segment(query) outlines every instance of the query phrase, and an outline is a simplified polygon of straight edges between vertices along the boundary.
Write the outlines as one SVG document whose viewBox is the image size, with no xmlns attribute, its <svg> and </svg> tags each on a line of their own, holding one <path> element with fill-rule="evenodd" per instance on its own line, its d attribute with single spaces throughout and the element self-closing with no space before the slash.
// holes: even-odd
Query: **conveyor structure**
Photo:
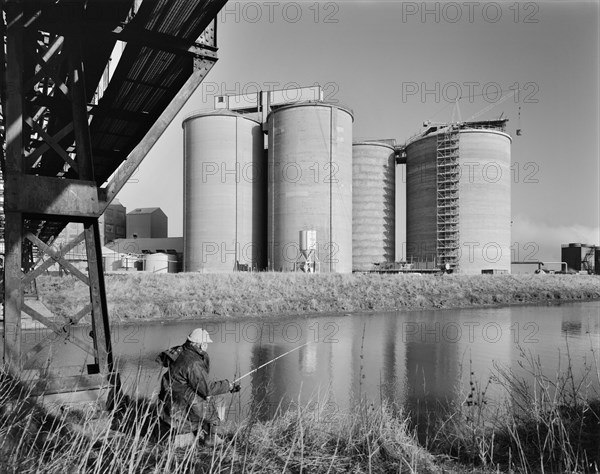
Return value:
<svg viewBox="0 0 600 474">
<path fill-rule="evenodd" d="M 118 386 L 118 377 L 114 369 L 99 240 L 98 219 L 217 60 L 216 16 L 227 0 L 3 0 L 0 25 L 3 41 L 0 51 L 1 99 L 0 131 L 3 148 L 5 266 L 4 271 L 4 361 L 13 373 L 22 374 L 32 367 L 40 352 L 58 338 L 73 343 L 95 359 L 84 374 L 47 373 L 43 380 L 33 380 L 32 392 L 57 393 L 96 388 L 107 385 Z M 54 263 L 59 263 L 90 287 L 90 302 L 70 317 L 47 317 L 29 305 L 23 296 L 35 279 Z M 28 351 L 22 350 L 21 320 L 24 314 L 51 330 L 50 335 Z M 60 250 L 53 248 L 51 243 L 69 221 L 84 223 L 84 233 Z M 63 254 L 83 239 L 86 243 L 88 262 L 87 272 L 76 268 L 63 258 Z M 91 342 L 74 338 L 72 327 L 85 316 L 92 314 Z M 118 48 L 121 58 L 110 58 Z"/>
</svg>

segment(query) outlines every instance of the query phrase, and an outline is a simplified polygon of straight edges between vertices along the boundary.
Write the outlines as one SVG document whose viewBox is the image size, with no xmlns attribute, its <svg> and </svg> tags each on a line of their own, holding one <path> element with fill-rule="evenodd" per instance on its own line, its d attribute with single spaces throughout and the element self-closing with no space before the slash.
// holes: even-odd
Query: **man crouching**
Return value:
<svg viewBox="0 0 600 474">
<path fill-rule="evenodd" d="M 216 434 L 215 426 L 220 422 L 214 403 L 210 403 L 210 397 L 228 392 L 233 393 L 240 390 L 240 385 L 236 383 L 231 383 L 227 379 L 219 381 L 209 381 L 210 359 L 207 352 L 208 344 L 213 342 L 208 332 L 201 328 L 193 330 L 183 345 L 168 350 L 159 355 L 160 360 L 168 369 L 162 378 L 159 399 L 162 405 L 161 419 L 179 434 L 183 434 L 192 432 L 204 439 L 205 445 L 211 446 L 222 443 L 222 439 Z"/>
</svg>

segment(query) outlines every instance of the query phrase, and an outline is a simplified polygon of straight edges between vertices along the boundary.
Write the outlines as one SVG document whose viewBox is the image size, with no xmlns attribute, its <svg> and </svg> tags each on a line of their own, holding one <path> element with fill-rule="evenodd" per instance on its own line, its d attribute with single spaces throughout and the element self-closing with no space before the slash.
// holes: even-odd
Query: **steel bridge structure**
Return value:
<svg viewBox="0 0 600 474">
<path fill-rule="evenodd" d="M 32 394 L 69 392 L 119 386 L 112 348 L 99 236 L 98 218 L 114 198 L 179 111 L 209 72 L 217 59 L 216 16 L 227 0 L 2 0 L 0 25 L 3 42 L 0 52 L 1 101 L 0 136 L 3 151 L 1 165 L 4 188 L 4 363 L 14 375 L 29 373 L 44 350 L 57 341 L 75 344 L 90 363 L 85 370 L 72 374 L 59 370 L 46 371 L 43 377 L 28 377 Z M 89 287 L 89 302 L 72 315 L 49 317 L 30 305 L 24 297 L 34 280 L 57 262 Z M 22 320 L 25 314 L 48 330 L 48 335 L 31 348 L 22 344 Z M 84 232 L 60 250 L 52 246 L 52 242 L 69 222 L 84 223 Z M 63 257 L 68 251 L 83 240 L 87 251 L 87 271 L 76 267 Z M 91 337 L 85 340 L 74 335 L 73 327 L 86 316 L 91 316 Z M 121 54 L 117 64 L 111 57 L 117 49 Z"/>
</svg>

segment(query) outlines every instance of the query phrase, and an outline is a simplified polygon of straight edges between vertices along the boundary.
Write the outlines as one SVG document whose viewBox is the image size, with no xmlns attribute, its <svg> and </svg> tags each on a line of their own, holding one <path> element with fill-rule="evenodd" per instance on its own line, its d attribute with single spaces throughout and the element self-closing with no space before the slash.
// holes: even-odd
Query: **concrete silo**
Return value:
<svg viewBox="0 0 600 474">
<path fill-rule="evenodd" d="M 478 123 L 439 128 L 413 141 L 406 146 L 407 171 L 407 260 L 422 268 L 434 268 L 448 265 L 461 273 L 476 274 L 488 269 L 510 272 L 511 252 L 511 224 L 510 178 L 511 137 L 503 131 L 505 121 L 500 121 L 495 127 L 488 124 L 486 128 Z"/>
<path fill-rule="evenodd" d="M 345 108 L 322 102 L 307 102 L 283 106 L 272 111 L 268 118 L 269 191 L 268 196 L 268 244 L 269 268 L 278 271 L 294 270 L 301 255 L 299 249 L 299 232 L 303 230 L 316 230 L 316 256 L 319 261 L 317 271 L 326 272 L 348 273 L 352 271 L 352 129 L 353 117 L 351 111 Z"/>
<path fill-rule="evenodd" d="M 352 242 L 353 254 L 353 269 L 359 271 L 368 271 L 374 268 L 373 263 L 394 263 L 395 255 L 395 148 L 387 143 L 369 142 L 353 143 L 352 157 L 353 177 L 353 238 Z"/>
<path fill-rule="evenodd" d="M 197 271 L 209 273 L 225 273 L 237 270 L 264 269 L 266 262 L 266 166 L 262 128 L 260 123 L 227 110 L 193 115 L 183 121 L 184 137 L 184 271 Z"/>
</svg>

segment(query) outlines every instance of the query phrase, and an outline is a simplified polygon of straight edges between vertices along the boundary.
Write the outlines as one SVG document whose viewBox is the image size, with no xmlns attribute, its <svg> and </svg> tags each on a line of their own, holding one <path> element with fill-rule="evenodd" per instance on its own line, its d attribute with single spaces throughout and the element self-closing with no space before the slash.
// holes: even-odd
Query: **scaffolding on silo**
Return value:
<svg viewBox="0 0 600 474">
<path fill-rule="evenodd" d="M 440 266 L 457 270 L 459 255 L 459 182 L 460 175 L 459 162 L 459 134 L 458 129 L 451 125 L 437 135 L 437 259 Z"/>
</svg>

